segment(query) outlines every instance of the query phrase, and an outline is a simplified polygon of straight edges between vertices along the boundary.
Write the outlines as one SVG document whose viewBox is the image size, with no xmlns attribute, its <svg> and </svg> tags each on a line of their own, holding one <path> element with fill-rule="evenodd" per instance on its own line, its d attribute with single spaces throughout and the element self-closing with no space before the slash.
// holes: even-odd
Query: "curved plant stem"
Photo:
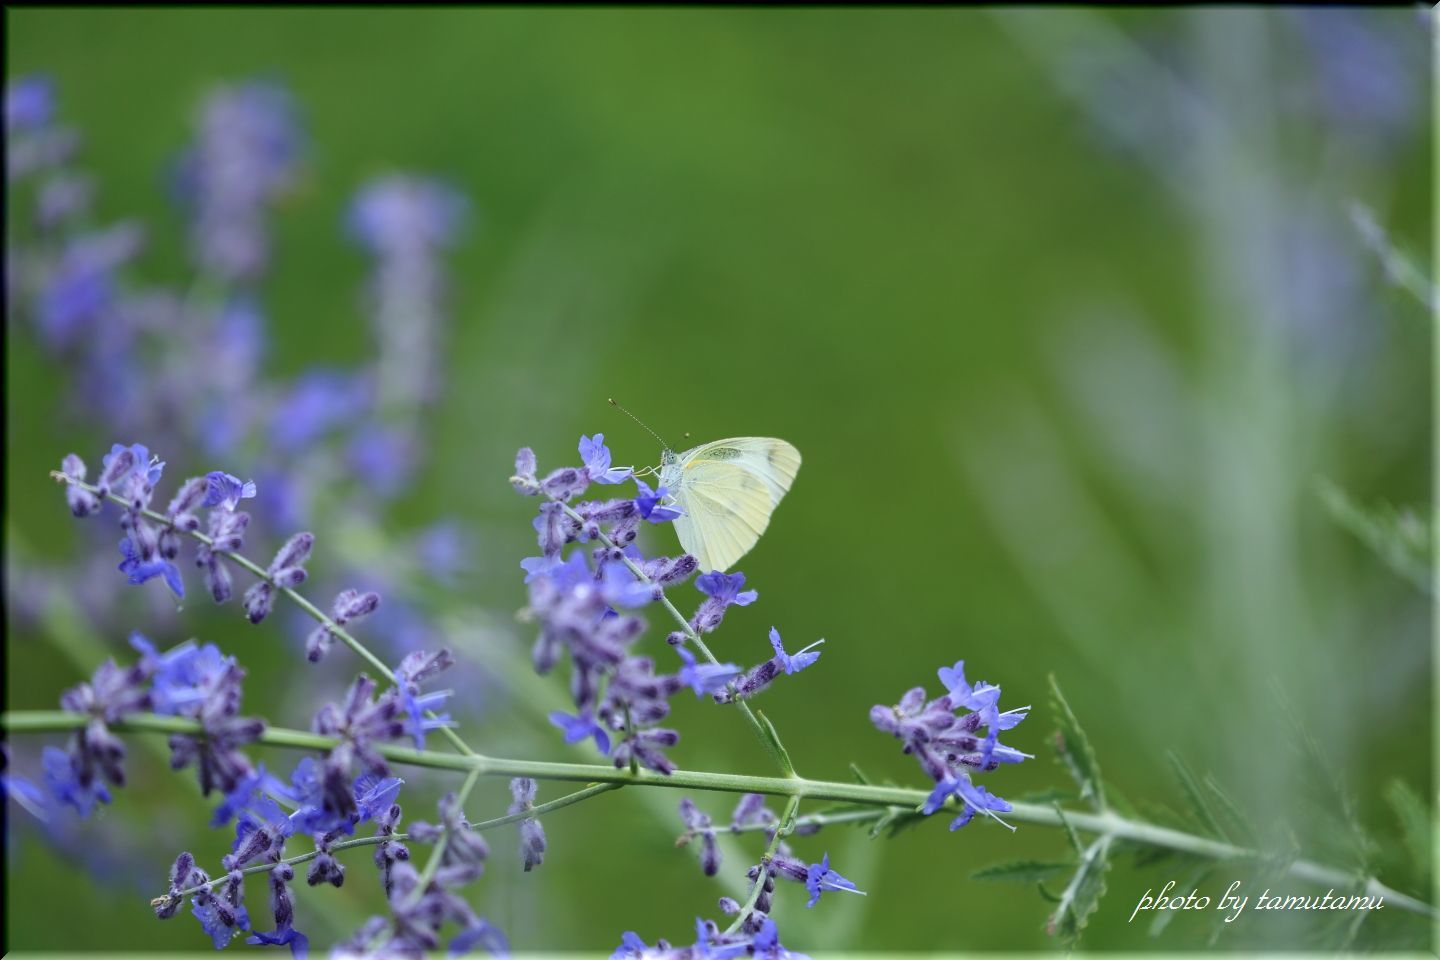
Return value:
<svg viewBox="0 0 1440 960">
<path fill-rule="evenodd" d="M 728 936 L 738 930 L 745 920 L 753 911 L 769 877 L 767 868 L 774 857 L 783 838 L 791 833 L 794 828 L 800 800 L 800 796 L 791 796 L 788 801 L 779 820 L 775 825 L 769 841 L 758 866 L 757 874 L 745 903 L 740 907 L 735 919 L 725 932 Z"/>
<path fill-rule="evenodd" d="M 622 784 L 606 783 L 594 785 L 536 806 L 530 810 L 470 824 L 471 831 L 481 832 L 542 815 L 582 801 L 602 793 L 619 789 Z M 356 838 L 331 844 L 329 850 L 335 852 L 360 847 L 378 845 L 387 841 L 403 842 L 411 839 L 407 833 Z M 267 862 L 247 867 L 241 871 L 242 877 L 269 871 L 279 864 L 295 865 L 315 859 L 321 852 L 317 849 L 275 862 Z M 227 877 L 222 875 L 206 883 L 182 890 L 173 895 L 167 894 L 151 899 L 151 907 L 157 907 L 176 899 L 180 899 L 208 888 L 213 888 L 226 881 Z"/>
<path fill-rule="evenodd" d="M 840 801 L 869 806 L 920 809 L 930 791 L 850 782 L 810 780 L 802 777 L 770 777 L 678 770 L 667 776 L 644 769 L 634 772 L 605 765 L 564 763 L 421 751 L 393 744 L 379 744 L 375 749 L 390 762 L 489 776 L 517 777 L 602 784 L 647 786 L 735 793 L 755 793 L 792 798 Z M 1216 860 L 1252 860 L 1260 856 L 1259 851 L 1120 816 L 1112 810 L 1102 814 L 1065 811 L 1039 804 L 1016 802 L 1007 817 L 1014 821 L 1049 827 L 1069 827 L 1094 835 Z M 13 733 L 68 732 L 87 725 L 89 715 L 64 711 L 16 711 L 0 714 L 0 729 Z M 198 722 L 187 718 L 136 714 L 110 725 L 112 731 L 204 735 Z M 272 746 L 325 751 L 339 744 L 336 738 L 285 728 L 267 728 L 258 741 Z M 1288 875 L 1321 885 L 1350 886 L 1359 878 L 1354 873 L 1299 858 L 1286 867 Z M 1386 886 L 1373 877 L 1365 877 L 1366 895 L 1384 897 L 1387 904 L 1431 917 L 1438 916 L 1434 907 Z"/>
</svg>

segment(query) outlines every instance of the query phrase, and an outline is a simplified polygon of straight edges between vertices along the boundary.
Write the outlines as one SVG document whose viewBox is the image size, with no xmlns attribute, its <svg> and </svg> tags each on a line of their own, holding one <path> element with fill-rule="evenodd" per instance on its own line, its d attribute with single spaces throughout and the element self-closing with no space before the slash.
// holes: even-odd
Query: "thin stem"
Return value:
<svg viewBox="0 0 1440 960">
<path fill-rule="evenodd" d="M 481 832 L 524 820 L 534 818 L 590 798 L 599 794 L 621 788 L 621 784 L 605 783 L 594 785 L 545 803 L 537 805 L 530 810 L 470 824 L 471 831 Z M 411 839 L 409 834 L 380 834 L 333 843 L 329 848 L 331 853 L 359 847 L 378 845 L 387 841 L 405 842 Z M 258 864 L 241 870 L 242 877 L 268 871 L 280 864 L 295 865 L 315 859 L 321 852 L 317 849 L 279 861 Z M 173 895 L 168 894 L 152 899 L 151 906 L 159 906 L 173 899 L 179 899 L 224 883 L 227 877 L 223 875 L 206 883 L 182 890 Z"/>
<path fill-rule="evenodd" d="M 295 589 L 275 584 L 268 571 L 257 563 L 236 552 L 220 551 L 229 559 L 261 580 L 269 583 L 344 643 L 381 676 L 393 684 L 400 685 L 392 670 L 384 662 L 341 626 Z M 101 494 L 98 487 L 71 477 L 59 471 L 51 471 L 50 476 L 58 482 L 75 486 L 97 496 Z M 474 752 L 450 727 L 442 726 L 437 729 L 461 753 L 470 755 Z M 183 530 L 176 526 L 175 530 L 206 546 L 214 547 L 214 539 L 197 530 Z M 172 518 L 152 510 L 144 509 L 138 512 L 145 517 L 168 527 L 172 525 Z M 104 498 L 128 509 L 132 506 L 129 501 L 112 493 L 106 493 Z M 432 711 L 426 711 L 426 716 L 432 719 L 439 719 Z"/>
<path fill-rule="evenodd" d="M 433 879 L 440 865 L 451 838 L 451 832 L 448 822 L 442 828 L 442 832 L 432 848 L 414 891 L 410 899 L 412 903 L 420 898 Z M 481 772 L 478 767 L 470 771 L 455 798 L 456 809 L 463 817 L 463 808 L 471 792 L 479 779 Z"/>
<path fill-rule="evenodd" d="M 689 621 L 667 597 L 662 587 L 654 581 L 602 531 L 597 531 L 597 538 L 603 545 L 615 552 L 630 571 L 640 582 L 653 586 L 659 595 L 659 602 L 671 615 L 687 638 L 710 664 L 718 666 L 719 662 Z M 732 699 L 754 729 L 762 744 L 784 773 L 790 776 L 798 776 L 789 758 L 782 749 L 777 749 L 778 735 L 772 726 L 769 734 L 746 702 L 740 699 Z M 570 518 L 583 525 L 586 521 L 584 517 L 566 503 L 554 500 Z M 775 742 L 770 741 L 773 733 Z"/>
<path fill-rule="evenodd" d="M 792 832 L 800 800 L 800 796 L 791 796 L 777 824 L 758 865 L 757 874 L 746 902 L 740 907 L 735 919 L 725 931 L 727 935 L 735 932 L 753 911 L 764 888 L 769 879 L 767 868 L 777 852 L 781 840 Z"/>
<path fill-rule="evenodd" d="M 678 770 L 666 776 L 644 768 L 636 773 L 604 765 L 564 763 L 421 751 L 395 744 L 377 744 L 375 750 L 394 763 L 469 773 L 478 769 L 481 776 L 528 777 L 541 780 L 661 787 L 732 793 L 752 793 L 918 810 L 930 796 L 927 790 L 838 781 L 811 780 L 800 777 L 770 777 Z M 1077 831 L 1215 860 L 1246 860 L 1261 857 L 1258 851 L 1117 815 L 1113 810 L 1103 814 L 1063 811 L 1041 804 L 1014 802 L 1008 816 L 1011 821 L 1061 828 L 1067 822 Z M 56 710 L 0 712 L 0 729 L 15 733 L 67 732 L 86 726 L 89 715 Z M 112 731 L 204 735 L 198 722 L 189 718 L 138 714 L 109 725 Z M 270 746 L 327 751 L 338 744 L 338 738 L 283 728 L 267 728 L 257 740 Z M 1354 873 L 1307 860 L 1294 860 L 1287 868 L 1288 875 L 1321 885 L 1337 886 L 1353 884 L 1358 878 Z M 1366 877 L 1366 894 L 1385 897 L 1386 903 L 1431 917 L 1440 915 L 1432 906 Z"/>
</svg>

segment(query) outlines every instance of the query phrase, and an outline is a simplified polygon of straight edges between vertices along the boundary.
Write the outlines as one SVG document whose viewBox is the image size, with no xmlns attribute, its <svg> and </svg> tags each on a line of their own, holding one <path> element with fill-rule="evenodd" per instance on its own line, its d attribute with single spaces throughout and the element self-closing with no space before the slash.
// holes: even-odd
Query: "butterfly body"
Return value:
<svg viewBox="0 0 1440 960">
<path fill-rule="evenodd" d="M 776 506 L 790 489 L 802 459 L 793 444 L 774 438 L 745 437 L 721 440 L 701 445 L 678 454 L 667 449 L 662 454 L 659 481 L 685 515 L 673 522 L 683 548 L 698 559 L 701 571 L 726 570 L 753 547 L 765 530 Z"/>
</svg>

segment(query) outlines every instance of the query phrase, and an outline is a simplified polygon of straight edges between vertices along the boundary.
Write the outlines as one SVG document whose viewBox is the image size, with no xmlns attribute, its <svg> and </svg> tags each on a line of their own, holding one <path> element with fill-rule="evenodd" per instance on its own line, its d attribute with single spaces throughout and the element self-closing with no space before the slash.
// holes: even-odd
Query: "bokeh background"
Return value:
<svg viewBox="0 0 1440 960">
<path fill-rule="evenodd" d="M 527 502 L 505 484 L 517 446 L 532 445 L 544 468 L 572 462 L 579 434 L 605 432 L 619 463 L 655 463 L 655 442 L 605 403 L 615 395 L 669 439 L 773 434 L 797 445 L 805 465 L 761 544 L 741 565 L 762 600 L 730 615 L 715 645 L 723 658 L 758 662 L 772 623 L 793 639 L 827 637 L 821 666 L 766 694 L 764 706 L 807 776 L 846 779 L 851 761 L 875 777 L 919 786 L 920 772 L 866 716 L 957 658 L 1036 712 L 1012 740 L 1038 757 L 989 783 L 1007 798 L 1064 785 L 1047 747 L 1046 675 L 1054 672 L 1093 739 L 1107 780 L 1142 810 L 1180 806 L 1166 752 L 1215 777 L 1260 821 L 1323 859 L 1336 830 L 1307 818 L 1331 805 L 1305 774 L 1294 721 L 1314 738 L 1381 846 L 1398 831 L 1384 791 L 1397 778 L 1429 798 L 1433 755 L 1427 537 L 1430 451 L 1430 234 L 1429 21 L 1417 10 L 1001 11 L 965 10 L 8 10 L 7 77 L 51 76 L 61 123 L 82 136 L 66 168 L 94 176 L 91 212 L 48 236 L 27 212 L 46 171 L 10 178 L 10 250 L 54 252 L 83 231 L 134 219 L 147 233 L 104 296 L 168 295 L 178 318 L 146 328 L 144 345 L 48 331 L 24 288 L 28 260 L 7 258 L 5 514 L 8 706 L 45 709 L 137 629 L 166 645 L 196 636 L 237 654 L 250 673 L 245 710 L 301 727 L 356 667 L 343 650 L 310 667 L 288 610 L 255 629 L 231 606 L 211 607 L 188 566 L 191 595 L 178 611 L 158 581 L 133 589 L 114 570 L 113 519 L 73 522 L 47 473 L 72 449 L 94 464 L 112 442 L 145 442 L 170 463 L 167 480 L 214 468 L 263 480 L 248 553 L 263 555 L 291 531 L 263 488 L 289 490 L 286 518 L 316 531 L 315 588 L 381 583 L 390 613 L 359 630 L 392 660 L 411 645 L 449 642 L 467 664 L 456 682 L 471 739 L 492 753 L 576 759 L 543 717 L 564 702 L 563 678 L 530 676 L 518 560 L 535 552 Z M 90 823 L 7 810 L 6 931 L 11 949 L 208 950 L 189 916 L 157 924 L 147 907 L 179 848 L 215 862 L 226 847 L 189 777 L 167 774 L 161 744 L 134 743 L 130 785 Z M 521 874 L 512 836 L 499 836 L 475 905 L 524 949 L 610 951 L 623 930 L 682 939 L 744 875 L 738 846 L 715 881 L 674 845 L 677 796 L 625 791 L 552 815 L 544 867 Z M 805 842 L 871 894 L 806 910 L 793 889 L 779 903 L 792 949 L 1046 949 L 1045 903 L 1030 889 L 969 879 L 980 865 L 1064 850 L 1055 830 L 977 824 L 955 835 L 933 822 L 884 842 L 840 829 Z M 269 264 L 240 283 L 254 315 L 241 344 L 180 333 L 227 296 L 196 264 L 197 236 L 177 157 L 217 132 L 215 90 L 257 80 L 289 90 L 300 134 L 289 173 L 260 216 Z M 378 493 L 349 438 L 371 428 L 347 377 L 397 364 L 410 320 L 380 317 L 366 289 L 373 263 L 344 227 L 357 190 L 397 171 L 439 179 L 469 202 L 453 238 L 435 245 L 420 353 L 433 357 L 382 461 L 415 469 Z M 260 423 L 292 411 L 291 384 L 318 384 L 334 420 L 295 448 L 223 434 L 199 399 L 144 407 L 161 369 L 209 397 L 221 378 Z M 1128 917 L 1138 895 L 1172 876 L 1120 860 L 1083 945 L 1120 950 L 1206 946 L 1212 929 L 1182 916 L 1155 939 Z M 682 767 L 764 773 L 768 761 L 737 716 L 677 698 Z M 381 907 L 366 856 L 353 857 L 344 890 L 299 890 L 300 927 L 329 943 Z M 1247 917 L 1214 947 L 1292 946 L 1318 934 L 1308 918 Z M 407 787 L 407 812 L 419 817 L 448 781 L 417 775 Z M 12 769 L 35 777 L 39 742 L 13 740 Z M 1420 872 L 1377 854 L 1383 877 L 1415 890 Z M 478 793 L 471 816 L 504 812 L 499 782 Z M 702 808 L 728 820 L 729 798 L 700 797 Z"/>
</svg>

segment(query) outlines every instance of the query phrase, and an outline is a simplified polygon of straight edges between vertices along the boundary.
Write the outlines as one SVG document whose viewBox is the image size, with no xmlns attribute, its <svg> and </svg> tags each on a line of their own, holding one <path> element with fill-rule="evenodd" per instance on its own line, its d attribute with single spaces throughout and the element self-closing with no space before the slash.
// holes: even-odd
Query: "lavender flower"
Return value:
<svg viewBox="0 0 1440 960">
<path fill-rule="evenodd" d="M 257 493 L 254 481 L 243 481 L 232 475 L 219 471 L 211 471 L 205 478 L 207 486 L 202 506 L 211 508 L 220 507 L 230 511 L 235 510 L 241 499 L 254 498 Z"/>
<path fill-rule="evenodd" d="M 806 871 L 805 885 L 810 896 L 806 906 L 812 908 L 824 892 L 835 891 L 855 892 L 864 895 L 864 891 L 859 891 L 854 883 L 845 878 L 829 867 L 828 853 L 823 856 L 821 863 L 810 865 Z"/>
<path fill-rule="evenodd" d="M 207 589 L 216 603 L 226 603 L 232 595 L 232 579 L 222 559 L 224 554 L 238 552 L 243 546 L 244 537 L 250 518 L 249 514 L 241 511 L 212 510 L 208 519 L 208 533 L 211 543 L 201 545 L 196 552 L 196 565 L 201 568 Z"/>
<path fill-rule="evenodd" d="M 362 674 L 356 678 L 342 702 L 325 704 L 317 713 L 312 724 L 315 732 L 340 738 L 341 742 L 326 755 L 322 768 L 323 808 L 328 815 L 345 819 L 358 817 L 359 811 L 352 787 L 352 770 L 357 761 L 366 771 L 380 775 L 388 774 L 388 764 L 374 748 L 374 742 L 397 739 L 412 734 L 412 719 L 399 688 L 393 687 L 375 699 L 376 682 Z"/>
<path fill-rule="evenodd" d="M 309 533 L 296 533 L 278 550 L 267 569 L 267 579 L 259 581 L 248 589 L 244 598 L 247 618 L 256 625 L 267 616 L 273 607 L 275 592 L 279 589 L 292 589 L 304 582 L 307 576 L 304 566 L 313 548 L 314 536 Z"/>
<path fill-rule="evenodd" d="M 123 765 L 126 752 L 123 742 L 110 731 L 108 725 L 118 722 L 128 714 L 148 710 L 152 702 L 148 687 L 149 673 L 144 663 L 122 669 L 109 659 L 96 670 L 90 681 L 81 683 L 67 691 L 60 698 L 60 705 L 68 711 L 90 715 L 87 724 L 72 735 L 66 751 L 47 747 L 42 756 L 46 782 L 57 802 L 73 806 L 83 816 L 87 816 L 95 803 L 109 803 L 110 795 L 105 783 L 118 787 L 124 786 L 126 780 Z"/>
<path fill-rule="evenodd" d="M 641 517 L 654 524 L 672 521 L 683 516 L 683 512 L 677 508 L 664 504 L 669 492 L 663 485 L 654 491 L 643 481 L 636 478 L 635 482 L 639 493 L 634 500 L 636 509 Z"/>
<path fill-rule="evenodd" d="M 197 688 L 202 694 L 179 713 L 199 720 L 202 730 L 200 737 L 175 733 L 170 739 L 172 769 L 180 769 L 196 763 L 202 794 L 207 795 L 216 788 L 227 794 L 235 790 L 243 779 L 253 774 L 254 768 L 239 748 L 259 738 L 266 726 L 261 719 L 238 717 L 242 693 L 241 684 L 245 673 L 231 657 L 207 662 L 197 672 Z"/>
<path fill-rule="evenodd" d="M 453 657 L 448 650 L 443 649 L 432 655 L 419 650 L 407 655 L 395 671 L 400 697 L 409 721 L 409 729 L 418 750 L 425 749 L 425 734 L 431 730 L 455 726 L 447 714 L 428 716 L 439 710 L 451 695 L 451 691 L 439 691 L 426 694 L 419 694 L 419 683 L 436 675 L 454 664 Z"/>
<path fill-rule="evenodd" d="M 531 816 L 519 822 L 520 844 L 524 870 L 528 872 L 542 863 L 547 844 L 545 834 L 540 821 Z M 533 810 L 537 791 L 537 783 L 531 778 L 516 778 L 511 780 L 510 786 L 513 801 L 507 812 L 509 816 Z"/>
<path fill-rule="evenodd" d="M 95 495 L 73 483 L 68 483 L 66 489 L 67 504 L 75 517 L 82 518 L 99 511 L 102 503 Z M 87 471 L 86 464 L 74 453 L 67 455 L 62 462 L 62 471 L 70 480 L 84 482 Z"/>
<path fill-rule="evenodd" d="M 151 544 L 142 539 L 137 543 L 138 538 L 127 536 L 118 543 L 123 559 L 116 569 L 127 575 L 128 582 L 134 585 L 140 585 L 160 576 L 179 600 L 184 598 L 184 585 L 177 566 L 158 554 L 159 547 L 158 540 Z"/>
<path fill-rule="evenodd" d="M 611 467 L 612 454 L 604 443 L 604 435 L 598 433 L 592 438 L 582 435 L 579 442 L 579 452 L 584 464 L 584 468 L 591 482 L 602 484 L 618 484 L 631 477 L 633 471 L 633 467 Z"/>
<path fill-rule="evenodd" d="M 288 885 L 294 878 L 294 870 L 289 864 L 278 863 L 268 873 L 270 892 L 270 904 L 276 927 L 272 932 L 255 931 L 246 941 L 253 945 L 289 946 L 293 957 L 302 960 L 308 955 L 308 937 L 293 928 L 294 917 L 293 902 Z"/>
<path fill-rule="evenodd" d="M 746 579 L 744 573 L 725 574 L 717 570 L 698 576 L 695 582 L 697 588 L 708 597 L 702 602 L 691 622 L 691 627 L 701 634 L 713 632 L 720 624 L 729 606 L 747 606 L 759 598 L 756 590 L 742 590 Z"/>
<path fill-rule="evenodd" d="M 691 687 L 699 698 L 721 692 L 743 672 L 736 664 L 698 664 L 695 657 L 683 646 L 676 646 L 676 651 L 684 663 L 679 675 L 681 681 L 686 685 Z"/>
<path fill-rule="evenodd" d="M 5 89 L 5 124 L 7 133 L 13 134 L 46 127 L 54 117 L 54 81 L 49 75 L 33 74 L 9 82 Z"/>
<path fill-rule="evenodd" d="M 996 814 L 1012 809 L 1006 801 L 973 784 L 970 775 L 996 769 L 1001 763 L 1018 763 L 1031 756 L 998 743 L 998 732 L 1015 727 L 1028 713 L 1028 707 L 1004 712 L 998 711 L 999 687 L 982 682 L 972 685 L 965 680 L 962 661 L 939 671 L 939 677 L 950 692 L 938 699 L 927 701 L 924 687 L 912 688 L 894 707 L 874 706 L 869 714 L 873 725 L 903 741 L 905 753 L 914 755 L 936 785 L 922 811 L 928 815 L 938 810 L 952 796 L 956 797 L 962 810 L 950 826 L 951 831 L 967 825 L 978 811 L 1008 827 Z M 982 726 L 987 731 L 983 737 L 978 734 Z M 954 710 L 966 710 L 963 716 Z"/>
<path fill-rule="evenodd" d="M 582 711 L 577 717 L 559 711 L 548 714 L 549 721 L 563 731 L 565 742 L 571 744 L 593 738 L 600 753 L 608 756 L 610 752 L 610 741 L 607 731 L 595 721 L 593 714 L 588 711 Z"/>
<path fill-rule="evenodd" d="M 299 136 L 290 95 L 279 86 L 255 82 L 218 89 L 206 99 L 199 118 L 196 142 L 180 160 L 178 182 L 181 200 L 191 209 L 193 247 L 200 269 L 228 282 L 251 282 L 263 272 L 268 260 L 268 242 L 264 220 L 265 208 L 292 182 L 299 152 Z"/>
<path fill-rule="evenodd" d="M 676 845 L 687 843 L 692 839 L 698 837 L 701 843 L 700 863 L 704 875 L 713 876 L 718 872 L 721 862 L 721 856 L 715 839 L 716 833 L 710 817 L 701 811 L 688 796 L 680 802 L 679 810 L 686 830 Z"/>
<path fill-rule="evenodd" d="M 332 605 L 331 618 L 335 626 L 341 626 L 374 613 L 380 603 L 380 595 L 374 592 L 361 592 L 349 589 L 339 592 Z M 330 624 L 322 623 L 309 634 L 306 643 L 306 656 L 312 662 L 318 662 L 329 650 L 337 636 Z"/>
</svg>

